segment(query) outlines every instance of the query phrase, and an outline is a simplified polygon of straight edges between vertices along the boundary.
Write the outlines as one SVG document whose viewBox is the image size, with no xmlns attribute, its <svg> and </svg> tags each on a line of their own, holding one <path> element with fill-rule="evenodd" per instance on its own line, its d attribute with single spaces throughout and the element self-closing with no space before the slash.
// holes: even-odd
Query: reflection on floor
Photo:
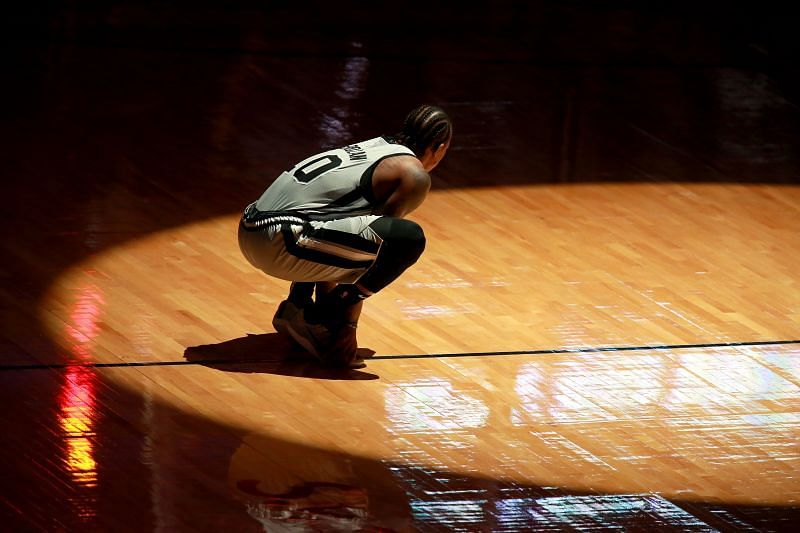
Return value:
<svg viewBox="0 0 800 533">
<path fill-rule="evenodd" d="M 17 450 L 6 485 L 7 525 L 27 529 L 208 530 L 233 526 L 238 531 L 278 530 L 319 531 L 429 531 L 611 529 L 686 531 L 750 529 L 776 531 L 800 518 L 796 477 L 798 418 L 794 410 L 799 373 L 797 348 L 754 348 L 537 356 L 466 357 L 450 359 L 446 365 L 400 360 L 370 363 L 379 380 L 303 373 L 310 365 L 291 356 L 282 366 L 219 359 L 211 365 L 73 366 L 58 370 L 6 370 L 0 373 L 5 390 L 30 398 L 5 419 L 10 432 L 5 451 Z M 57 411 L 41 410 L 48 387 L 59 390 Z"/>
</svg>

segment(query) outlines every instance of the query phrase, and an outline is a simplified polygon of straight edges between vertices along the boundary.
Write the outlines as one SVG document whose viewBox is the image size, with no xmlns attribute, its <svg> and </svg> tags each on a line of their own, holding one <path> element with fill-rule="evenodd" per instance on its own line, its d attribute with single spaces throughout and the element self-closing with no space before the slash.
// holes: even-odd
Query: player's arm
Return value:
<svg viewBox="0 0 800 533">
<path fill-rule="evenodd" d="M 403 218 L 422 204 L 431 186 L 431 179 L 429 175 L 421 166 L 413 165 L 404 165 L 401 172 L 390 183 L 386 200 L 373 211 L 375 214 Z"/>
</svg>

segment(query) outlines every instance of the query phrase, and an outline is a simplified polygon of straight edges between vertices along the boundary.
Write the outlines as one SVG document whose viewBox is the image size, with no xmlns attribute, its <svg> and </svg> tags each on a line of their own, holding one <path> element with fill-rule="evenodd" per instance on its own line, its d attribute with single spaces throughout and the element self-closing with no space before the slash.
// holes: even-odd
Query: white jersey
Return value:
<svg viewBox="0 0 800 533">
<path fill-rule="evenodd" d="M 246 218 L 267 214 L 292 213 L 307 215 L 310 219 L 320 220 L 369 214 L 375 206 L 375 199 L 372 193 L 372 175 L 377 164 L 388 157 L 403 155 L 414 155 L 413 151 L 384 137 L 379 137 L 314 155 L 298 163 L 291 169 L 283 172 L 276 180 L 245 213 Z"/>
</svg>

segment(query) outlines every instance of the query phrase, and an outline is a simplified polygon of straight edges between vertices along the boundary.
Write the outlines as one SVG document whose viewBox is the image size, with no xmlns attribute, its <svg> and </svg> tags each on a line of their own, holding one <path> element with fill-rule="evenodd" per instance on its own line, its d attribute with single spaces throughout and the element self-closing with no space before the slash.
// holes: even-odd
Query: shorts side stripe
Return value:
<svg viewBox="0 0 800 533">
<path fill-rule="evenodd" d="M 315 242 L 317 245 L 303 246 L 303 237 L 297 242 L 290 225 L 284 224 L 281 230 L 286 248 L 288 252 L 298 258 L 326 265 L 349 269 L 368 268 L 374 261 L 374 254 L 366 253 L 346 247 L 338 246 L 334 243 L 324 243 L 317 240 L 305 242 Z"/>
</svg>

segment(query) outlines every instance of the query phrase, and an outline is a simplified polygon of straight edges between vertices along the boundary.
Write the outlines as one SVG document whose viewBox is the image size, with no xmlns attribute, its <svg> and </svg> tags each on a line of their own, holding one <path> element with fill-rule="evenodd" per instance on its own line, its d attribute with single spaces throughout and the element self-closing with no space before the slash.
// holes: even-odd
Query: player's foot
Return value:
<svg viewBox="0 0 800 533">
<path fill-rule="evenodd" d="M 359 368 L 366 366 L 362 358 L 359 358 L 357 354 L 358 348 L 356 332 L 357 332 L 357 324 L 353 322 L 347 322 L 336 333 L 332 343 L 328 348 L 324 356 L 327 364 L 338 367 Z"/>
<path fill-rule="evenodd" d="M 309 299 L 307 305 L 300 306 L 288 299 L 281 302 L 272 320 L 272 324 L 276 331 L 279 333 L 290 336 L 291 335 L 288 329 L 288 325 L 292 318 L 299 313 L 302 313 L 303 308 L 312 304 L 312 300 Z"/>
<path fill-rule="evenodd" d="M 328 321 L 322 322 L 313 322 L 307 319 L 307 313 L 299 312 L 294 315 L 287 325 L 288 332 L 296 342 L 322 362 L 328 365 L 340 367 L 359 368 L 366 365 L 357 357 L 356 323 Z"/>
</svg>

